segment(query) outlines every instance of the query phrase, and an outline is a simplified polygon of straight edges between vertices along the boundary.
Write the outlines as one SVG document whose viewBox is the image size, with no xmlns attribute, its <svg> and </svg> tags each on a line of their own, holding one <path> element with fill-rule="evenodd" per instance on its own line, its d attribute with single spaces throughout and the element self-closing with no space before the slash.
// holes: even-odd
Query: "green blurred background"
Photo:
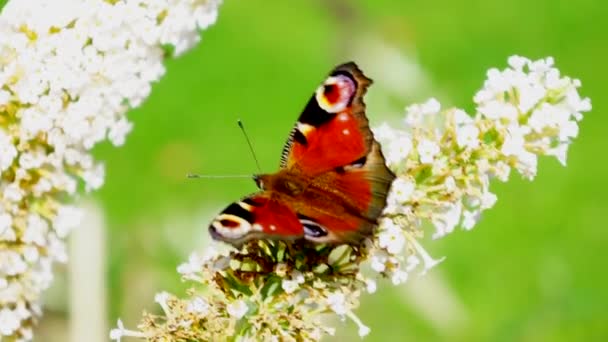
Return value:
<svg viewBox="0 0 608 342">
<path fill-rule="evenodd" d="M 201 250 L 208 239 L 206 223 L 228 203 L 256 189 L 249 179 L 215 180 L 186 180 L 189 171 L 211 174 L 249 174 L 256 171 L 245 141 L 236 124 L 237 117 L 244 121 L 264 171 L 275 171 L 285 138 L 312 91 L 335 64 L 354 59 L 375 82 L 367 98 L 368 112 L 372 124 L 401 121 L 404 106 L 434 96 L 444 105 L 473 109 L 472 96 L 480 88 L 489 67 L 505 67 L 507 57 L 515 53 L 535 59 L 552 55 L 562 73 L 582 79 L 581 95 L 591 97 L 594 110 L 581 122 L 580 135 L 570 149 L 567 169 L 552 159 L 540 160 L 538 177 L 531 183 L 514 174 L 510 183 L 492 185 L 500 200 L 472 232 L 459 231 L 439 241 L 425 239 L 424 244 L 434 256 L 449 258 L 423 278 L 413 274 L 407 285 L 397 288 L 382 283 L 377 294 L 365 296 L 358 314 L 373 329 L 366 341 L 608 341 L 608 280 L 605 251 L 608 245 L 607 152 L 607 119 L 603 112 L 606 107 L 608 4 L 599 0 L 567 1 L 563 0 L 465 1 L 256 1 L 232 0 L 221 6 L 218 23 L 202 33 L 202 42 L 184 56 L 167 62 L 167 73 L 144 105 L 128 114 L 135 126 L 124 147 L 98 146 L 94 154 L 107 165 L 106 185 L 91 197 L 103 207 L 107 228 L 108 325 L 121 316 L 128 327 L 136 326 L 142 310 L 157 311 L 152 296 L 161 289 L 180 294 L 185 288 L 174 269 L 194 250 Z M 68 321 L 64 268 L 60 268 L 57 283 L 47 296 L 48 309 L 39 331 L 40 340 L 61 340 Z M 358 339 L 354 325 L 338 322 L 337 340 Z"/>
</svg>

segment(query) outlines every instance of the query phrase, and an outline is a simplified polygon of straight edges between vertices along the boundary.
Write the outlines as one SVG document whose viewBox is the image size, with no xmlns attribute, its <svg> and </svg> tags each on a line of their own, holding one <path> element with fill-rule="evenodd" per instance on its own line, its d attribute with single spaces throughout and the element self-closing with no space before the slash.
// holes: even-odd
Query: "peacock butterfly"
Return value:
<svg viewBox="0 0 608 342">
<path fill-rule="evenodd" d="M 363 97 L 368 86 L 372 83 L 352 61 L 336 67 L 316 90 L 293 128 L 283 149 L 279 171 L 272 174 L 254 175 L 254 181 L 261 190 L 229 205 L 212 222 L 209 227 L 211 237 L 237 246 L 250 239 L 263 238 L 286 240 L 304 239 L 319 243 L 357 243 L 371 234 L 386 203 L 387 194 L 395 176 L 387 167 L 379 145 L 369 127 Z"/>
</svg>

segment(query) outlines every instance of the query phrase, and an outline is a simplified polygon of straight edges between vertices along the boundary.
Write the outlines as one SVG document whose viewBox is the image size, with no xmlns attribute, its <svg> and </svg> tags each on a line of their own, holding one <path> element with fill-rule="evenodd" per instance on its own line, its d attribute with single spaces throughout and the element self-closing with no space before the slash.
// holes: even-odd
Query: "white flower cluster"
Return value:
<svg viewBox="0 0 608 342">
<path fill-rule="evenodd" d="M 429 224 L 435 228 L 434 238 L 443 237 L 459 226 L 469 230 L 477 223 L 482 211 L 493 206 L 498 198 L 489 190 L 491 178 L 507 181 L 513 168 L 530 180 L 536 173 L 536 159 L 538 155 L 554 155 L 564 164 L 568 145 L 577 134 L 577 123 L 582 117 L 582 113 L 591 109 L 590 101 L 578 96 L 579 81 L 559 76 L 550 59 L 533 62 L 521 57 L 510 57 L 510 67 L 503 71 L 490 70 L 484 87 L 475 97 L 478 112 L 471 116 L 459 109 L 442 110 L 439 102 L 433 99 L 407 108 L 404 129 L 395 129 L 385 124 L 374 131 L 377 138 L 381 141 L 388 165 L 397 176 L 389 193 L 388 202 L 375 234 L 361 246 L 315 246 L 277 241 L 250 241 L 240 250 L 225 254 L 213 252 L 204 257 L 192 256 L 188 262 L 177 269 L 184 279 L 195 283 L 185 299 L 164 295 L 156 298 L 163 310 L 163 316 L 145 316 L 137 331 L 125 330 L 120 321 L 111 336 L 118 340 L 123 336 L 141 337 L 150 340 L 212 340 L 230 338 L 237 340 L 318 340 L 336 330 L 320 320 L 321 315 L 330 313 L 342 318 L 348 318 L 357 325 L 360 337 L 371 332 L 354 313 L 362 292 L 375 293 L 377 279 L 387 277 L 396 285 L 405 282 L 411 272 L 423 266 L 423 273 L 441 261 L 432 259 L 418 242 Z M 374 272 L 368 271 L 364 264 L 368 264 Z"/>
<path fill-rule="evenodd" d="M 76 193 L 81 181 L 87 191 L 99 188 L 104 182 L 104 167 L 93 160 L 90 150 L 98 142 L 108 139 L 116 146 L 121 145 L 132 126 L 125 117 L 127 110 L 140 104 L 150 93 L 151 84 L 163 75 L 164 46 L 172 45 L 177 55 L 198 42 L 200 30 L 215 22 L 219 0 L 149 0 L 145 1 L 61 0 L 12 0 L 5 5 L 0 16 L 0 337 L 5 336 L 24 341 L 32 338 L 31 328 L 40 311 L 38 301 L 40 294 L 52 281 L 52 264 L 56 261 L 63 262 L 67 259 L 64 241 L 70 230 L 80 223 L 80 210 L 65 203 L 68 196 Z"/>
<path fill-rule="evenodd" d="M 371 267 L 376 271 L 392 277 L 393 283 L 400 283 L 422 261 L 425 271 L 440 261 L 433 260 L 416 241 L 421 235 L 426 221 L 436 228 L 432 238 L 440 238 L 451 232 L 458 226 L 468 230 L 473 228 L 479 219 L 482 211 L 491 208 L 498 199 L 489 189 L 491 178 L 507 181 L 513 168 L 530 181 L 536 175 L 538 155 L 553 155 L 565 166 L 568 145 L 578 134 L 578 122 L 591 107 L 590 99 L 581 98 L 577 91 L 580 81 L 561 76 L 550 57 L 536 62 L 519 56 L 513 56 L 508 59 L 509 67 L 502 71 L 489 69 L 484 87 L 473 97 L 478 109 L 472 116 L 459 109 L 441 110 L 439 102 L 434 99 L 407 109 L 404 128 L 400 130 L 384 125 L 374 131 L 383 144 L 388 164 L 398 177 L 393 184 L 371 257 Z M 409 253 L 402 253 L 408 247 Z"/>
</svg>

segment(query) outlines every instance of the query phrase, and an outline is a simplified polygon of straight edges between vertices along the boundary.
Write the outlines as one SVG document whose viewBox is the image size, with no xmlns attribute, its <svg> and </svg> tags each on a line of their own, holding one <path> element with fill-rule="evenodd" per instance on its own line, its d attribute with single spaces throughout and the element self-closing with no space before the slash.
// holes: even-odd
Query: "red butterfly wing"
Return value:
<svg viewBox="0 0 608 342">
<path fill-rule="evenodd" d="M 269 192 L 260 192 L 247 197 L 226 207 L 214 220 L 209 227 L 211 235 L 216 239 L 223 240 L 231 243 L 237 245 L 247 240 L 258 237 L 264 237 L 286 239 L 294 239 L 301 238 L 304 234 L 302 226 L 293 210 L 288 203 L 280 201 Z"/>
</svg>

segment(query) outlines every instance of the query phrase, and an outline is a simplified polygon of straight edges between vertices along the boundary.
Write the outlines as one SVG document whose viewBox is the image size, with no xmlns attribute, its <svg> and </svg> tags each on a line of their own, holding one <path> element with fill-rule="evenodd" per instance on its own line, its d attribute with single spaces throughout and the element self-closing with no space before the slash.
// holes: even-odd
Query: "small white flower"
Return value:
<svg viewBox="0 0 608 342">
<path fill-rule="evenodd" d="M 367 292 L 371 294 L 376 292 L 377 288 L 377 285 L 375 280 L 371 279 L 367 279 L 365 280 L 366 288 Z"/>
<path fill-rule="evenodd" d="M 25 247 L 24 246 L 22 253 L 25 261 L 29 263 L 33 263 L 37 261 L 39 259 L 40 255 L 37 247 L 30 245 Z"/>
<path fill-rule="evenodd" d="M 201 271 L 206 260 L 198 255 L 197 253 L 192 253 L 189 258 L 187 262 L 182 264 L 177 267 L 177 272 L 184 276 L 195 276 L 197 272 Z"/>
<path fill-rule="evenodd" d="M 187 310 L 190 312 L 199 314 L 203 315 L 207 315 L 208 314 L 210 305 L 209 304 L 206 300 L 200 297 L 196 297 L 188 303 Z"/>
<path fill-rule="evenodd" d="M 121 341 L 122 337 L 133 337 L 141 339 L 143 339 L 147 338 L 147 335 L 143 333 L 135 331 L 132 331 L 124 328 L 122 321 L 118 318 L 117 324 L 117 328 L 112 329 L 110 332 L 110 339 L 119 342 Z"/>
<path fill-rule="evenodd" d="M 479 130 L 476 126 L 472 124 L 457 126 L 456 131 L 457 139 L 457 143 L 459 147 L 464 148 L 476 149 L 480 144 L 479 137 Z"/>
<path fill-rule="evenodd" d="M 510 171 L 511 169 L 507 163 L 500 161 L 494 165 L 493 174 L 501 181 L 505 182 L 509 179 Z"/>
<path fill-rule="evenodd" d="M 19 166 L 23 169 L 27 169 L 25 170 L 39 168 L 45 161 L 45 155 L 38 151 L 36 152 L 28 152 L 22 153 L 19 157 Z"/>
<path fill-rule="evenodd" d="M 456 181 L 455 181 L 454 177 L 450 176 L 448 177 L 447 177 L 444 183 L 445 188 L 446 192 L 452 193 L 456 191 L 457 189 Z"/>
<path fill-rule="evenodd" d="M 573 115 L 579 120 L 581 119 L 580 112 L 584 112 L 592 110 L 591 100 L 588 98 L 581 98 L 576 89 L 570 89 L 566 94 L 566 104 L 569 106 L 570 110 L 574 112 Z M 580 84 L 575 86 L 578 87 Z"/>
<path fill-rule="evenodd" d="M 389 141 L 394 139 L 398 135 L 397 131 L 388 124 L 389 123 L 384 122 L 379 126 L 372 128 L 374 135 L 378 140 L 383 141 L 387 140 Z"/>
<path fill-rule="evenodd" d="M 381 248 L 385 248 L 390 254 L 397 254 L 401 252 L 405 246 L 406 240 L 401 228 L 397 225 L 390 219 L 384 219 L 381 224 L 381 229 L 378 235 L 378 244 Z"/>
<path fill-rule="evenodd" d="M 9 168 L 12 164 L 14 159 L 17 155 L 17 151 L 12 142 L 10 137 L 0 128 L 0 172 L 2 172 Z"/>
<path fill-rule="evenodd" d="M 27 225 L 26 229 L 22 238 L 24 242 L 28 243 L 32 243 L 41 246 L 46 246 L 46 237 L 48 230 L 48 225 L 46 221 L 42 219 L 39 215 L 35 214 L 29 214 L 27 221 Z"/>
<path fill-rule="evenodd" d="M 520 155 L 517 156 L 518 158 L 516 167 L 521 174 L 526 178 L 530 180 L 534 178 L 536 174 L 537 170 L 537 155 L 528 151 L 522 150 Z"/>
<path fill-rule="evenodd" d="M 15 232 L 12 228 L 12 216 L 6 213 L 0 213 L 0 239 L 6 241 L 14 241 L 16 238 Z"/>
<path fill-rule="evenodd" d="M 415 254 L 411 254 L 413 255 L 408 256 L 406 260 L 406 265 L 405 270 L 406 272 L 410 272 L 417 267 L 420 263 L 420 258 Z"/>
<path fill-rule="evenodd" d="M 93 168 L 84 172 L 82 176 L 85 182 L 87 191 L 96 190 L 100 188 L 103 185 L 105 172 L 103 165 L 99 164 Z"/>
<path fill-rule="evenodd" d="M 0 88 L 0 106 L 6 105 L 9 102 L 10 98 L 10 93 L 4 90 L 1 90 Z M 0 83 L 5 83 L 1 81 L 0 81 Z"/>
<path fill-rule="evenodd" d="M 364 337 L 368 335 L 371 331 L 371 330 L 368 326 L 361 324 L 358 328 L 358 334 L 360 337 Z"/>
<path fill-rule="evenodd" d="M 467 210 L 466 209 L 463 213 L 462 227 L 466 230 L 471 230 L 479 220 L 480 216 L 480 211 L 478 210 L 471 211 Z"/>
<path fill-rule="evenodd" d="M 386 268 L 386 263 L 387 259 L 386 256 L 378 255 L 373 255 L 371 258 L 371 268 L 375 271 L 379 273 L 384 272 Z"/>
<path fill-rule="evenodd" d="M 547 150 L 546 153 L 548 155 L 552 155 L 556 157 L 560 163 L 564 166 L 566 166 L 568 148 L 568 144 L 563 143 L 552 149 Z"/>
<path fill-rule="evenodd" d="M 529 63 L 528 59 L 517 55 L 513 55 L 508 58 L 508 63 L 511 67 L 517 71 L 522 71 L 522 68 Z"/>
<path fill-rule="evenodd" d="M 387 202 L 391 204 L 399 205 L 403 205 L 409 201 L 415 189 L 415 183 L 407 179 L 401 177 L 397 177 L 393 182 L 388 196 Z"/>
<path fill-rule="evenodd" d="M 480 205 L 481 209 L 488 209 L 493 207 L 497 200 L 497 196 L 493 193 L 492 193 L 488 191 L 483 193 L 480 199 Z"/>
<path fill-rule="evenodd" d="M 398 269 L 394 271 L 391 277 L 391 282 L 392 280 L 393 285 L 398 285 L 402 284 L 406 282 L 408 278 L 408 273 L 400 269 Z"/>
<path fill-rule="evenodd" d="M 406 108 L 406 116 L 405 121 L 407 126 L 412 127 L 416 127 L 421 126 L 425 124 L 429 117 L 432 117 L 440 111 L 441 107 L 439 102 L 436 99 L 432 98 L 421 104 L 415 104 L 410 106 Z"/>
<path fill-rule="evenodd" d="M 73 228 L 76 228 L 80 223 L 82 219 L 83 215 L 82 210 L 73 206 L 63 205 L 58 208 L 56 215 L 53 221 L 53 227 L 57 233 L 60 238 L 65 238 Z"/>
<path fill-rule="evenodd" d="M 449 233 L 451 233 L 460 221 L 462 210 L 462 204 L 459 202 L 456 203 L 446 204 L 442 210 L 438 210 L 435 215 L 432 219 L 432 221 L 436 228 L 436 231 L 433 235 L 433 240 L 444 236 Z"/>
<path fill-rule="evenodd" d="M 24 191 L 20 188 L 19 184 L 15 183 L 12 183 L 8 185 L 3 189 L 3 196 L 5 200 L 13 202 L 20 202 L 24 195 Z"/>
<path fill-rule="evenodd" d="M 294 279 L 298 284 L 302 284 L 305 282 L 305 278 L 303 274 L 301 272 L 297 271 L 293 271 L 292 274 L 292 279 Z"/>
<path fill-rule="evenodd" d="M 386 146 L 386 159 L 387 165 L 392 166 L 397 165 L 404 161 L 412 150 L 412 143 L 411 138 L 403 134 L 399 138 L 391 140 Z"/>
<path fill-rule="evenodd" d="M 546 93 L 546 89 L 543 85 L 531 80 L 521 74 L 514 83 L 513 85 L 518 95 L 519 105 L 518 105 L 520 112 L 525 113 L 529 112 L 533 108 L 545 97 Z"/>
<path fill-rule="evenodd" d="M 237 320 L 242 318 L 247 312 L 248 311 L 248 307 L 246 303 L 242 300 L 237 300 L 227 306 L 227 311 L 229 315 L 237 319 Z"/>
<path fill-rule="evenodd" d="M 473 124 L 473 119 L 464 111 L 460 109 L 454 109 L 456 110 L 451 110 L 451 112 L 453 116 L 454 124 L 458 126 L 463 125 Z"/>
<path fill-rule="evenodd" d="M 21 325 L 21 321 L 14 311 L 10 309 L 5 307 L 5 308 L 0 309 L 0 334 L 5 336 L 9 336 L 13 334 Z"/>
<path fill-rule="evenodd" d="M 111 340 L 115 340 L 118 342 L 120 342 L 123 336 L 125 336 L 124 329 L 125 331 L 122 321 L 119 319 L 118 318 L 117 324 L 117 328 L 111 330 L 110 333 L 110 338 Z"/>
<path fill-rule="evenodd" d="M 502 102 L 502 101 L 493 100 L 491 101 L 483 102 L 477 109 L 479 113 L 486 117 L 490 119 L 506 119 L 511 122 L 516 121 L 518 115 L 518 111 L 516 107 L 511 104 Z"/>
<path fill-rule="evenodd" d="M 299 288 L 299 284 L 296 280 L 284 279 L 283 279 L 281 284 L 282 288 L 285 292 L 289 294 L 294 292 Z"/>
<path fill-rule="evenodd" d="M 5 274 L 11 276 L 17 275 L 23 273 L 27 270 L 27 263 L 25 262 L 20 254 L 12 250 L 2 250 L 0 253 L 0 272 Z"/>
<path fill-rule="evenodd" d="M 154 298 L 154 301 L 159 304 L 165 313 L 169 313 L 170 309 L 168 304 L 168 300 L 171 298 L 170 294 L 164 291 L 163 292 L 157 293 Z"/>
<path fill-rule="evenodd" d="M 429 164 L 433 162 L 434 158 L 440 151 L 439 145 L 435 141 L 424 139 L 418 143 L 417 150 L 419 154 L 421 164 L 422 163 Z"/>
<path fill-rule="evenodd" d="M 120 146 L 124 144 L 126 135 L 132 130 L 132 124 L 123 118 L 118 121 L 112 124 L 109 131 L 108 136 L 112 143 L 116 146 Z"/>
<path fill-rule="evenodd" d="M 552 57 L 547 57 L 547 58 L 529 62 L 528 66 L 531 72 L 541 73 L 540 74 L 548 72 L 550 70 L 554 63 L 554 61 Z"/>
<path fill-rule="evenodd" d="M 344 294 L 340 292 L 335 292 L 328 295 L 326 301 L 328 306 L 337 314 L 341 316 L 345 315 L 348 311 L 346 304 L 346 298 Z"/>
</svg>

